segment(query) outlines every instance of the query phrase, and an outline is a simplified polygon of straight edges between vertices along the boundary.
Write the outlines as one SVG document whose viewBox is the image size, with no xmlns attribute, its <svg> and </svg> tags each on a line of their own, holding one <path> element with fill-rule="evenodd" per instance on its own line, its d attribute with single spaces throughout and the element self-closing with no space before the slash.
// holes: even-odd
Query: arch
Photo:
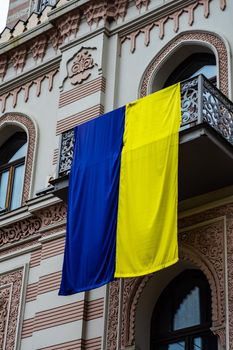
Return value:
<svg viewBox="0 0 233 350">
<path fill-rule="evenodd" d="M 197 250 L 188 246 L 182 245 L 180 248 L 180 261 L 186 262 L 199 269 L 204 273 L 209 283 L 211 291 L 212 319 L 212 330 L 219 338 L 221 344 L 225 347 L 225 319 L 223 310 L 223 306 L 221 303 L 220 292 L 221 294 L 220 282 L 214 268 L 208 259 L 204 259 L 198 252 Z M 135 326 L 137 305 L 145 287 L 150 279 L 155 275 L 151 274 L 143 277 L 127 279 L 125 281 L 123 289 L 122 323 L 121 336 L 121 343 L 123 349 L 134 345 L 135 341 Z"/>
<path fill-rule="evenodd" d="M 23 188 L 22 205 L 29 199 L 30 195 L 31 184 L 33 164 L 34 159 L 35 155 L 35 146 L 37 134 L 36 124 L 27 116 L 23 114 L 19 113 L 8 113 L 0 117 L 0 133 L 3 128 L 7 127 L 11 128 L 12 126 L 16 126 L 22 129 L 26 132 L 27 136 L 28 143 L 27 152 L 25 163 L 25 171 Z"/>
<path fill-rule="evenodd" d="M 151 88 L 154 77 L 168 57 L 173 53 L 179 48 L 186 44 L 192 44 L 205 45 L 211 49 L 215 53 L 218 70 L 219 84 L 219 88 L 226 96 L 230 96 L 229 81 L 229 56 L 227 48 L 225 43 L 223 39 L 213 33 L 207 32 L 193 31 L 189 31 L 180 34 L 167 43 L 159 53 L 155 56 L 151 62 L 147 67 L 142 77 L 139 90 L 139 97 L 143 97 L 150 93 Z"/>
</svg>

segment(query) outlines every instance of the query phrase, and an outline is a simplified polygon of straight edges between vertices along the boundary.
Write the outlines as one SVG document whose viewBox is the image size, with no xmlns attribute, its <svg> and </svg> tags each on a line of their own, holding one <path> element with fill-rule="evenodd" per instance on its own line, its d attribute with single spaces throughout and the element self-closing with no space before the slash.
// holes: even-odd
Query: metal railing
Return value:
<svg viewBox="0 0 233 350">
<path fill-rule="evenodd" d="M 233 145 L 233 103 L 225 96 L 206 78 L 202 75 L 192 78 L 181 83 L 181 105 L 182 117 L 181 130 L 189 128 L 199 124 L 205 123 L 214 129 L 225 139 L 231 144 Z M 69 174 L 73 157 L 74 135 L 74 130 L 70 130 L 63 133 L 61 139 L 60 155 L 59 162 L 58 177 L 59 177 Z"/>
</svg>

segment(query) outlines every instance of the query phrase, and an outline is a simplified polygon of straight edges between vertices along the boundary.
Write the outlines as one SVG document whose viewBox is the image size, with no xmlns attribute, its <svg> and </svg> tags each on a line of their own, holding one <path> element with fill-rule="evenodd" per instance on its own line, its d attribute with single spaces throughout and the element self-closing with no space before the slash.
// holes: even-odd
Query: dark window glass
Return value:
<svg viewBox="0 0 233 350">
<path fill-rule="evenodd" d="M 39 0 L 38 3 L 38 12 L 40 12 L 48 5 L 54 6 L 56 4 L 56 0 Z"/>
<path fill-rule="evenodd" d="M 217 350 L 217 339 L 210 330 L 211 324 L 211 295 L 209 285 L 204 275 L 201 271 L 193 270 L 187 270 L 175 278 L 167 287 L 160 296 L 152 315 L 151 326 L 151 350 L 196 350 L 200 349 L 207 350 Z"/>
<path fill-rule="evenodd" d="M 20 207 L 22 198 L 23 184 L 25 164 L 25 160 L 27 149 L 27 138 L 25 132 L 16 132 L 13 136 L 8 139 L 0 148 L 0 213 L 8 210 L 12 210 Z"/>
<path fill-rule="evenodd" d="M 191 78 L 200 74 L 203 74 L 206 78 L 210 79 L 213 83 L 216 83 L 217 70 L 216 65 L 216 60 L 214 55 L 209 53 L 202 53 L 198 54 L 196 53 L 191 55 L 187 58 L 173 71 L 165 82 L 164 87 L 169 86 L 181 81 Z"/>
</svg>

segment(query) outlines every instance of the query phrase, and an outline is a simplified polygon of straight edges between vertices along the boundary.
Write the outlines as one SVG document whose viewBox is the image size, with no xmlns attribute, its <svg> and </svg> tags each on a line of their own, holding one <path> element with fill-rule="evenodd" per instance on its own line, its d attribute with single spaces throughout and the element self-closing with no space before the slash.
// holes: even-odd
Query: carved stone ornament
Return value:
<svg viewBox="0 0 233 350">
<path fill-rule="evenodd" d="M 0 350 L 15 350 L 15 342 L 17 338 L 16 331 L 17 333 L 17 329 L 19 314 L 19 307 L 20 299 L 22 284 L 23 272 L 23 268 L 0 276 Z"/>
<path fill-rule="evenodd" d="M 107 337 L 107 349 L 110 350 L 116 350 L 117 348 L 117 341 L 118 327 L 119 307 L 119 298 L 120 284 L 120 280 L 118 279 L 114 281 L 109 285 L 109 300 L 110 300 L 108 312 L 108 321 L 107 330 L 108 328 Z"/>
<path fill-rule="evenodd" d="M 97 26 L 101 20 L 107 21 L 116 20 L 117 22 L 118 18 L 120 18 L 124 19 L 126 15 L 129 0 L 117 0 L 113 1 L 105 0 L 96 0 L 98 1 L 93 1 L 88 3 L 85 8 L 84 11 L 84 15 L 86 18 L 86 20 L 90 27 L 95 23 Z"/>
<path fill-rule="evenodd" d="M 18 242 L 19 244 L 23 243 L 25 239 L 33 236 L 39 233 L 42 228 L 48 227 L 58 223 L 64 222 L 66 219 L 66 214 L 67 212 L 66 207 L 62 202 L 51 207 L 46 208 L 37 212 L 35 217 L 27 218 L 29 219 L 22 220 L 0 229 L 0 248 L 3 247 L 6 249 L 9 247 L 10 249 L 10 243 Z"/>
<path fill-rule="evenodd" d="M 7 57 L 5 56 L 1 56 L 0 59 L 0 78 L 3 80 L 7 70 Z"/>
<path fill-rule="evenodd" d="M 172 11 L 168 13 L 164 16 L 155 20 L 154 19 L 150 22 L 144 27 L 138 28 L 130 32 L 120 34 L 120 43 L 121 45 L 129 40 L 130 42 L 130 50 L 132 54 L 136 49 L 136 39 L 139 35 L 143 33 L 145 38 L 144 42 L 147 47 L 150 42 L 150 32 L 154 27 L 158 27 L 157 34 L 155 29 L 153 30 L 153 34 L 158 36 L 162 41 L 165 35 L 165 27 L 168 22 L 171 21 L 173 22 L 173 30 L 176 34 L 180 28 L 180 18 L 186 15 L 188 18 L 188 22 L 189 26 L 192 26 L 194 22 L 194 14 L 198 7 L 203 7 L 203 13 L 205 18 L 208 18 L 210 14 L 210 0 L 196 0 L 195 2 L 187 6 L 182 7 L 174 12 Z M 149 0 L 135 0 L 137 8 L 140 10 L 143 5 L 147 8 L 150 2 Z M 223 12 L 226 7 L 226 1 L 220 1 L 220 8 Z M 121 53 L 121 47 L 120 50 Z"/>
<path fill-rule="evenodd" d="M 19 68 L 22 71 L 25 65 L 26 61 L 27 51 L 26 47 L 22 47 L 22 48 L 14 52 L 12 56 L 11 55 L 11 60 L 14 68 L 17 72 Z"/>
<path fill-rule="evenodd" d="M 47 38 L 44 34 L 43 36 L 38 37 L 33 43 L 31 47 L 32 56 L 35 61 L 37 61 L 39 59 L 43 60 L 42 59 L 44 58 L 47 46 L 47 42 L 48 42 Z"/>
<path fill-rule="evenodd" d="M 142 7 L 145 6 L 146 8 L 147 9 L 150 2 L 150 0 L 135 0 L 136 7 L 137 7 L 140 11 Z"/>
<path fill-rule="evenodd" d="M 65 16 L 64 16 L 58 21 L 56 26 L 57 26 L 59 33 L 60 39 L 60 43 L 63 43 L 67 37 L 68 39 L 73 33 L 76 37 L 76 34 L 79 28 L 79 25 L 81 17 L 79 12 L 77 11 L 73 12 L 72 12 Z"/>
<path fill-rule="evenodd" d="M 95 65 L 94 60 L 90 51 L 90 49 L 85 48 L 81 48 L 77 54 L 69 61 L 67 65 L 68 73 L 68 77 L 69 77 L 72 84 L 74 85 L 82 83 L 85 80 L 91 75 L 91 71 L 94 67 Z"/>
</svg>

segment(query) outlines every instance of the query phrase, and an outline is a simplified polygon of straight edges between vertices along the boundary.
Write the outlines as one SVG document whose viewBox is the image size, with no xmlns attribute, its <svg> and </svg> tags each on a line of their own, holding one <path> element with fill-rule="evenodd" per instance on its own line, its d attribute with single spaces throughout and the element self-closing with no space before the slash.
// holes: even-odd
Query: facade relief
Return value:
<svg viewBox="0 0 233 350">
<path fill-rule="evenodd" d="M 7 92 L 0 96 L 1 108 L 1 112 L 4 113 L 6 108 L 7 101 L 11 98 L 12 100 L 12 107 L 14 108 L 17 106 L 19 93 L 22 91 L 24 92 L 24 102 L 27 102 L 30 96 L 30 92 L 32 85 L 36 86 L 36 96 L 39 97 L 41 93 L 41 87 L 43 82 L 47 80 L 48 80 L 48 90 L 51 91 L 53 87 L 54 78 L 56 74 L 57 74 L 59 70 L 55 69 L 25 84 L 19 86 L 8 92 Z M 38 50 L 36 52 L 35 45 L 32 49 L 34 50 L 34 57 L 39 57 L 43 58 L 43 53 L 41 48 L 37 47 Z M 16 66 L 19 67 L 19 65 Z"/>
<path fill-rule="evenodd" d="M 96 65 L 92 56 L 92 50 L 96 50 L 96 48 L 86 48 L 82 47 L 73 57 L 67 64 L 68 78 L 69 78 L 72 85 L 81 84 L 81 83 L 89 78 L 92 70 Z"/>
<path fill-rule="evenodd" d="M 179 32 L 180 26 L 180 17 L 186 14 L 188 17 L 188 22 L 189 26 L 192 26 L 194 22 L 194 15 L 195 11 L 198 7 L 203 6 L 203 13 L 205 18 L 208 18 L 210 14 L 210 5 L 209 7 L 210 0 L 197 0 L 190 5 L 186 7 L 182 7 L 178 10 L 156 20 L 148 24 L 144 28 L 144 26 L 139 29 L 138 28 L 130 33 L 125 34 L 123 33 L 119 36 L 121 47 L 125 42 L 130 41 L 130 52 L 134 53 L 136 49 L 136 39 L 140 34 L 144 34 L 144 43 L 146 47 L 150 44 L 151 36 L 151 31 L 157 26 L 158 30 L 155 34 L 153 31 L 153 35 L 158 35 L 159 39 L 163 39 L 165 35 L 165 26 L 168 21 L 173 21 L 173 30 L 175 33 Z M 220 4 L 220 8 L 223 12 L 226 7 L 226 2 L 221 0 Z M 120 51 L 121 54 L 121 48 Z"/>
<path fill-rule="evenodd" d="M 20 309 L 20 299 L 23 281 L 23 268 L 22 268 L 15 271 L 0 275 L 0 349 L 5 350 L 14 350 L 16 345 L 17 334 L 16 334 L 18 326 Z"/>
<path fill-rule="evenodd" d="M 61 223 L 64 224 L 66 220 L 66 206 L 62 203 L 60 203 L 55 205 L 41 210 L 35 213 L 35 215 L 27 219 L 22 220 L 12 224 L 5 227 L 0 228 L 0 248 L 5 249 L 11 248 L 10 244 L 13 243 L 19 242 L 19 244 L 23 244 L 25 239 L 31 237 L 35 236 L 35 240 L 37 240 L 43 235 L 39 232 L 46 227 L 49 231 L 50 226 Z"/>
<path fill-rule="evenodd" d="M 18 73 L 23 71 L 27 57 L 31 54 L 36 62 L 43 59 L 49 46 L 52 46 L 56 52 L 63 43 L 68 39 L 75 38 L 78 33 L 81 19 L 85 19 L 90 28 L 94 24 L 98 25 L 101 20 L 108 21 L 116 21 L 120 18 L 125 19 L 129 4 L 129 0 L 114 0 L 113 2 L 108 0 L 99 0 L 97 1 L 90 1 L 87 5 L 81 6 L 58 19 L 53 22 L 53 28 L 41 36 L 40 35 L 27 43 L 22 45 L 15 51 L 10 51 L 7 56 L 1 54 L 0 61 L 0 77 L 3 81 L 7 71 L 10 62 Z M 158 27 L 158 36 L 162 40 L 165 34 L 165 25 L 169 20 L 173 21 L 173 29 L 176 34 L 179 30 L 181 16 L 188 15 L 188 22 L 191 27 L 194 22 L 194 14 L 196 9 L 202 5 L 205 19 L 210 15 L 210 0 L 197 0 L 188 6 L 182 6 L 174 12 L 168 13 L 164 16 L 160 17 L 144 26 L 129 33 L 122 32 L 119 36 L 121 47 L 126 41 L 130 40 L 130 51 L 133 53 L 136 49 L 136 39 L 140 34 L 144 34 L 144 41 L 146 46 L 150 44 L 152 30 Z M 18 36 L 26 31 L 28 26 L 28 30 L 37 25 L 41 24 L 44 20 L 43 14 L 51 7 L 47 6 L 37 20 L 37 24 L 34 17 L 39 15 L 34 13 L 30 16 L 26 23 L 22 26 L 22 21 L 11 30 L 7 27 L 0 36 L 0 43 L 14 38 L 14 32 Z M 140 12 L 143 6 L 146 10 L 150 4 L 151 0 L 135 0 L 134 4 Z M 220 9 L 224 11 L 226 7 L 226 0 L 218 0 Z M 56 6 L 60 6 L 59 1 Z M 22 28 L 22 33 L 18 31 Z M 20 25 L 20 29 L 16 27 Z"/>
</svg>

